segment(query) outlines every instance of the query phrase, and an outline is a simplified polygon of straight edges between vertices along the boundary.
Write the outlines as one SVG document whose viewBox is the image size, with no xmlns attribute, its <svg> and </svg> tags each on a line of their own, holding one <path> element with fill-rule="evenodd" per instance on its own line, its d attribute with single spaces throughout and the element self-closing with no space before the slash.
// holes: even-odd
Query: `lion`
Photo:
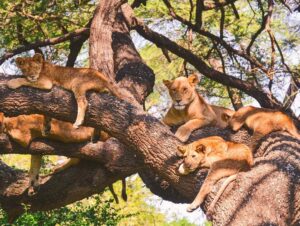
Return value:
<svg viewBox="0 0 300 226">
<path fill-rule="evenodd" d="M 18 57 L 16 60 L 16 64 L 23 74 L 25 78 L 18 78 L 9 80 L 7 84 L 9 88 L 14 89 L 24 86 L 28 86 L 46 90 L 52 89 L 53 85 L 57 85 L 73 92 L 78 106 L 77 117 L 73 127 L 77 128 L 83 123 L 88 103 L 86 97 L 86 91 L 92 90 L 100 92 L 108 89 L 112 94 L 121 99 L 124 99 L 127 93 L 121 92 L 119 87 L 103 74 L 91 68 L 77 68 L 57 66 L 45 61 L 44 60 L 42 55 L 37 53 L 32 57 Z"/>
<path fill-rule="evenodd" d="M 196 91 L 196 84 L 198 83 L 198 79 L 197 75 L 193 74 L 188 77 L 179 77 L 172 81 L 166 80 L 163 81 L 165 85 L 168 89 L 173 102 L 171 107 L 163 119 L 163 123 L 169 126 L 180 126 L 176 131 L 175 135 L 181 142 L 186 142 L 193 131 L 204 126 L 209 125 L 216 126 L 222 128 L 228 127 L 228 122 L 222 117 L 224 114 L 229 115 L 233 115 L 234 111 L 226 108 L 208 104 Z"/>
<path fill-rule="evenodd" d="M 22 115 L 15 117 L 4 117 L 3 113 L 0 112 L 0 128 L 4 128 L 0 132 L 4 132 L 13 140 L 25 148 L 29 146 L 32 140 L 43 137 L 65 143 L 76 143 L 87 142 L 91 140 L 95 134 L 94 133 L 94 128 L 81 126 L 79 129 L 74 129 L 71 123 L 53 119 L 50 122 L 51 129 L 45 137 L 44 133 L 44 129 L 46 117 L 38 114 L 26 115 Z M 33 196 L 39 188 L 39 173 L 41 165 L 42 155 L 31 155 L 31 163 L 29 173 L 29 182 L 28 195 Z M 54 168 L 52 172 L 54 174 L 66 169 L 77 164 L 80 160 L 76 158 L 70 158 L 70 159 Z M 127 199 L 125 179 L 122 179 L 122 196 L 124 200 Z M 101 131 L 98 135 L 100 141 L 105 141 L 110 137 L 105 132 Z M 109 188 L 115 199 L 118 203 L 112 184 Z"/>
<path fill-rule="evenodd" d="M 178 169 L 179 174 L 186 175 L 194 171 L 199 168 L 209 168 L 208 174 L 199 192 L 194 200 L 187 209 L 188 212 L 191 212 L 198 208 L 203 202 L 205 198 L 211 191 L 215 183 L 222 178 L 228 177 L 223 184 L 208 210 L 207 213 L 211 214 L 215 204 L 229 183 L 236 178 L 237 172 L 249 170 L 253 163 L 253 158 L 251 149 L 247 146 L 243 144 L 226 141 L 222 138 L 218 136 L 212 136 L 210 137 L 203 138 L 184 146 L 178 146 L 177 154 L 183 158 L 183 162 Z"/>
<path fill-rule="evenodd" d="M 297 129 L 293 122 L 291 118 L 285 114 L 279 111 L 271 109 L 262 108 L 258 108 L 251 106 L 247 106 L 241 108 L 237 111 L 231 116 L 227 115 L 229 127 L 234 131 L 237 131 L 244 125 L 253 131 L 253 137 L 260 138 L 272 132 L 279 131 L 285 131 L 289 133 L 296 138 L 300 139 L 300 135 L 297 131 Z"/>
<path fill-rule="evenodd" d="M 37 114 L 33 114 L 31 115 L 22 115 L 15 117 L 3 117 L 3 129 L 5 133 L 24 148 L 28 147 L 33 139 L 45 137 L 54 140 L 60 141 L 64 143 L 77 143 L 87 141 L 89 141 L 93 135 L 94 128 L 82 127 L 76 130 L 72 126 L 72 124 L 67 122 L 61 121 L 54 119 L 51 120 L 51 129 L 46 137 L 44 131 L 45 121 L 45 116 Z M 29 179 L 30 177 L 29 185 L 28 194 L 34 194 L 36 189 L 39 185 L 38 183 L 39 175 L 39 171 L 41 166 L 42 156 L 40 155 L 31 155 L 31 163 L 29 173 Z M 55 168 L 54 173 L 59 172 L 69 167 L 78 163 L 80 161 L 76 158 L 71 158 L 67 163 Z"/>
<path fill-rule="evenodd" d="M 4 115 L 1 111 L 0 113 L 0 134 L 4 132 L 4 128 L 3 123 L 4 119 Z"/>
</svg>

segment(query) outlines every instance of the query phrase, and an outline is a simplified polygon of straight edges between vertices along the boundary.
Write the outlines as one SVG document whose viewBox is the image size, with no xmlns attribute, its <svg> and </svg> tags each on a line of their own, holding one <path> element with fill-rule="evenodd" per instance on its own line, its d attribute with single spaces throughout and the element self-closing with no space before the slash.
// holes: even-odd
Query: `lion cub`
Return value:
<svg viewBox="0 0 300 226">
<path fill-rule="evenodd" d="M 88 102 L 85 95 L 87 91 L 92 90 L 98 91 L 100 92 L 107 88 L 111 93 L 124 100 L 124 94 L 122 95 L 117 85 L 110 81 L 109 78 L 96 70 L 89 68 L 75 68 L 58 66 L 44 61 L 42 54 L 36 54 L 32 57 L 19 57 L 15 60 L 17 65 L 21 70 L 25 78 L 19 78 L 10 80 L 7 84 L 9 88 L 15 89 L 24 86 L 29 86 L 49 90 L 55 85 L 57 85 L 73 92 L 75 96 L 78 107 L 76 122 L 73 124 L 74 128 L 78 128 L 83 123 Z"/>
<path fill-rule="evenodd" d="M 173 102 L 172 106 L 168 111 L 166 115 L 163 119 L 164 123 L 169 126 L 176 126 L 181 125 L 176 132 L 175 135 L 179 140 L 183 142 L 187 141 L 191 133 L 195 130 L 204 126 L 209 125 L 214 125 L 219 127 L 224 128 L 228 126 L 228 122 L 222 117 L 224 114 L 229 115 L 233 115 L 234 111 L 225 108 L 212 105 L 206 103 L 204 99 L 197 93 L 196 88 L 198 81 L 197 75 L 193 74 L 188 77 L 179 77 L 172 81 L 164 80 L 164 83 L 168 89 Z"/>
<path fill-rule="evenodd" d="M 229 126 L 235 131 L 239 130 L 245 124 L 249 129 L 253 130 L 253 136 L 260 138 L 272 132 L 279 131 L 285 131 L 289 133 L 296 138 L 300 139 L 300 135 L 297 131 L 297 129 L 290 117 L 283 113 L 272 109 L 258 108 L 251 106 L 240 108 L 237 112 L 236 111 L 232 117 L 228 116 Z"/>
<path fill-rule="evenodd" d="M 230 176 L 224 183 L 216 196 L 209 209 L 210 212 L 225 189 L 229 182 L 235 179 L 237 173 L 241 171 L 248 171 L 253 164 L 253 157 L 250 148 L 243 144 L 226 141 L 222 138 L 218 136 L 210 136 L 212 137 L 203 138 L 184 146 L 178 146 L 178 155 L 183 157 L 183 161 L 178 170 L 181 175 L 186 175 L 201 167 L 211 168 L 210 169 L 207 176 L 199 192 L 194 200 L 187 209 L 188 212 L 191 212 L 198 208 L 202 203 L 207 195 L 211 192 L 213 185 L 222 178 Z"/>
</svg>

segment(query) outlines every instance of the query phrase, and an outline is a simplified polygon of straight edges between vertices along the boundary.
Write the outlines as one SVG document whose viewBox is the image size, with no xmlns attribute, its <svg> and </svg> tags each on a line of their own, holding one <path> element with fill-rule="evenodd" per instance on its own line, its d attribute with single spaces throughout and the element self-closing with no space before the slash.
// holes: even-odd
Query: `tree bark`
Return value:
<svg viewBox="0 0 300 226">
<path fill-rule="evenodd" d="M 298 154 L 300 145 L 298 141 L 283 132 L 279 134 L 271 134 L 268 139 L 261 144 L 256 154 L 257 158 L 255 166 L 248 172 L 239 174 L 237 181 L 232 183 L 226 190 L 217 206 L 212 221 L 218 225 L 243 225 L 251 220 L 252 225 L 260 225 L 264 222 L 287 225 L 299 220 L 298 212 L 299 194 L 299 175 L 300 159 Z M 143 165 L 149 169 L 162 180 L 167 181 L 174 194 L 181 194 L 174 201 L 190 202 L 195 196 L 206 174 L 207 170 L 201 170 L 187 176 L 179 176 L 176 172 L 181 160 L 175 154 L 176 147 L 179 143 L 170 131 L 156 119 L 136 108 L 107 94 L 88 93 L 89 104 L 85 125 L 89 126 L 93 125 L 104 129 L 109 132 L 120 141 L 126 145 L 137 158 L 143 160 Z M 75 113 L 76 105 L 73 96 L 68 92 L 56 87 L 49 92 L 26 87 L 13 91 L 4 86 L 0 86 L 0 110 L 10 116 L 20 114 L 37 112 L 66 121 L 71 121 L 75 119 Z M 230 140 L 242 141 L 249 140 L 249 136 L 244 130 L 237 138 L 233 137 L 238 135 L 225 130 L 215 129 L 214 134 L 221 135 Z M 204 209 L 208 206 L 215 193 L 211 193 L 204 203 Z M 3 194 L 9 194 L 9 189 L 2 193 L 1 201 L 3 202 Z M 201 131 L 201 135 L 208 136 L 209 134 Z M 157 192 L 163 193 L 163 189 L 159 188 Z M 4 83 L 5 79 L 2 79 L 0 83 Z M 154 183 L 153 187 L 159 187 Z M 172 200 L 170 194 L 168 199 Z M 64 182 L 68 181 L 67 177 Z"/>
<path fill-rule="evenodd" d="M 76 144 L 64 145 L 46 140 L 35 140 L 28 149 L 21 149 L 13 142 L 4 136 L 0 136 L 0 153 L 17 153 L 62 154 L 94 161 L 94 163 L 84 161 L 79 165 L 55 175 L 43 178 L 40 190 L 34 197 L 28 197 L 25 191 L 28 179 L 24 173 L 8 167 L 4 164 L 0 164 L 0 202 L 3 208 L 8 212 L 11 219 L 22 212 L 21 203 L 30 204 L 32 211 L 56 208 L 102 191 L 108 185 L 135 172 L 139 172 L 145 183 L 154 193 L 174 202 L 191 202 L 197 193 L 208 170 L 202 169 L 187 176 L 177 176 L 177 169 L 181 161 L 175 154 L 176 147 L 180 143 L 164 125 L 138 108 L 107 94 L 97 94 L 90 92 L 87 95 L 89 103 L 84 125 L 101 128 L 109 133 L 118 140 L 112 138 L 105 143 L 99 142 L 95 144 Z M 193 133 L 191 140 L 212 135 L 219 135 L 228 140 L 250 144 L 256 143 L 259 148 L 255 151 L 256 161 L 251 171 L 239 174 L 237 181 L 231 183 L 217 204 L 212 222 L 216 225 L 263 225 L 267 224 L 284 225 L 299 225 L 299 208 L 300 199 L 299 190 L 300 146 L 299 142 L 285 133 L 273 133 L 260 142 L 253 140 L 244 129 L 235 134 L 228 130 L 221 130 L 217 128 L 207 127 Z M 128 35 L 128 30 L 122 18 L 114 7 L 115 12 L 106 15 L 99 24 L 109 30 L 101 35 L 94 39 L 96 48 L 103 48 L 100 44 L 104 40 L 113 44 L 104 44 L 109 56 L 104 62 L 102 56 L 96 59 L 95 65 L 98 70 L 104 71 L 112 78 L 116 78 L 122 86 L 131 91 L 139 102 L 143 101 L 146 95 L 151 91 L 154 79 L 152 71 L 143 64 Z M 32 88 L 24 87 L 17 90 L 10 90 L 4 85 L 8 79 L 1 75 L 0 84 L 0 111 L 9 116 L 22 114 L 39 113 L 62 120 L 73 122 L 76 116 L 76 103 L 74 97 L 68 92 L 57 87 L 48 92 Z M 222 181 L 221 180 L 203 204 L 204 211 L 208 207 Z M 99 8 L 105 7 L 105 4 L 120 5 L 117 0 L 113 2 L 101 1 Z M 104 18 L 108 19 L 111 23 L 102 22 Z M 117 15 L 115 22 L 111 15 Z M 96 32 L 101 31 L 96 25 Z M 134 84 L 132 89 L 129 84 Z"/>
</svg>

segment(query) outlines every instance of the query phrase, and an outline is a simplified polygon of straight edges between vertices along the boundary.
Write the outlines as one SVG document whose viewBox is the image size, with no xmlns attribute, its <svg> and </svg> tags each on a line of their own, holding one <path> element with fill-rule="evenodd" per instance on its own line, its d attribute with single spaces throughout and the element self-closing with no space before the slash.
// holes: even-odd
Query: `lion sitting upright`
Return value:
<svg viewBox="0 0 300 226">
<path fill-rule="evenodd" d="M 198 81 L 197 75 L 193 74 L 188 77 L 179 77 L 172 81 L 164 80 L 164 83 L 168 89 L 170 95 L 172 99 L 172 107 L 168 111 L 166 115 L 163 119 L 164 123 L 169 126 L 180 126 L 176 131 L 175 135 L 179 140 L 183 142 L 187 141 L 191 133 L 195 130 L 204 126 L 209 125 L 218 126 L 216 127 L 224 128 L 228 126 L 228 123 L 223 117 L 224 114 L 229 115 L 233 115 L 234 111 L 226 108 L 212 105 L 206 103 L 204 99 L 197 93 L 196 88 Z"/>
<path fill-rule="evenodd" d="M 85 113 L 88 103 L 86 97 L 86 91 L 92 90 L 101 92 L 107 88 L 110 92 L 121 99 L 124 99 L 124 93 L 119 92 L 119 87 L 115 84 L 106 76 L 96 70 L 89 68 L 75 68 L 58 66 L 44 61 L 42 54 L 36 54 L 32 57 L 19 57 L 15 60 L 17 65 L 21 70 L 25 78 L 19 78 L 10 80 L 7 84 L 9 88 L 15 89 L 24 86 L 35 87 L 41 89 L 50 90 L 55 84 L 73 92 L 78 106 L 77 117 L 75 123 L 73 124 L 74 128 L 78 128 L 84 122 Z"/>
<path fill-rule="evenodd" d="M 241 171 L 248 171 L 253 164 L 253 158 L 251 149 L 247 145 L 226 141 L 218 136 L 213 136 L 209 137 L 203 138 L 184 146 L 178 146 L 178 155 L 183 157 L 183 161 L 178 170 L 181 175 L 186 175 L 202 167 L 209 168 L 208 174 L 199 192 L 194 200 L 186 210 L 190 212 L 193 211 L 201 205 L 205 198 L 211 191 L 214 184 L 223 177 L 228 177 L 218 192 L 208 210 L 208 214 L 211 214 L 215 204 L 229 183 L 236 178 L 236 174 Z"/>
</svg>

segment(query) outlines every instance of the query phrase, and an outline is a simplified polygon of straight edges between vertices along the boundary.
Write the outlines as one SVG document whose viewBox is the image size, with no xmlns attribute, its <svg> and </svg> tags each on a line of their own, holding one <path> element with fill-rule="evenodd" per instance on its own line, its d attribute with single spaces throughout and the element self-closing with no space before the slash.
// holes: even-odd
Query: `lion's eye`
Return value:
<svg viewBox="0 0 300 226">
<path fill-rule="evenodd" d="M 183 92 L 185 93 L 189 90 L 187 88 L 183 88 Z"/>
<path fill-rule="evenodd" d="M 192 158 L 195 158 L 196 156 L 197 155 L 192 155 Z"/>
</svg>

